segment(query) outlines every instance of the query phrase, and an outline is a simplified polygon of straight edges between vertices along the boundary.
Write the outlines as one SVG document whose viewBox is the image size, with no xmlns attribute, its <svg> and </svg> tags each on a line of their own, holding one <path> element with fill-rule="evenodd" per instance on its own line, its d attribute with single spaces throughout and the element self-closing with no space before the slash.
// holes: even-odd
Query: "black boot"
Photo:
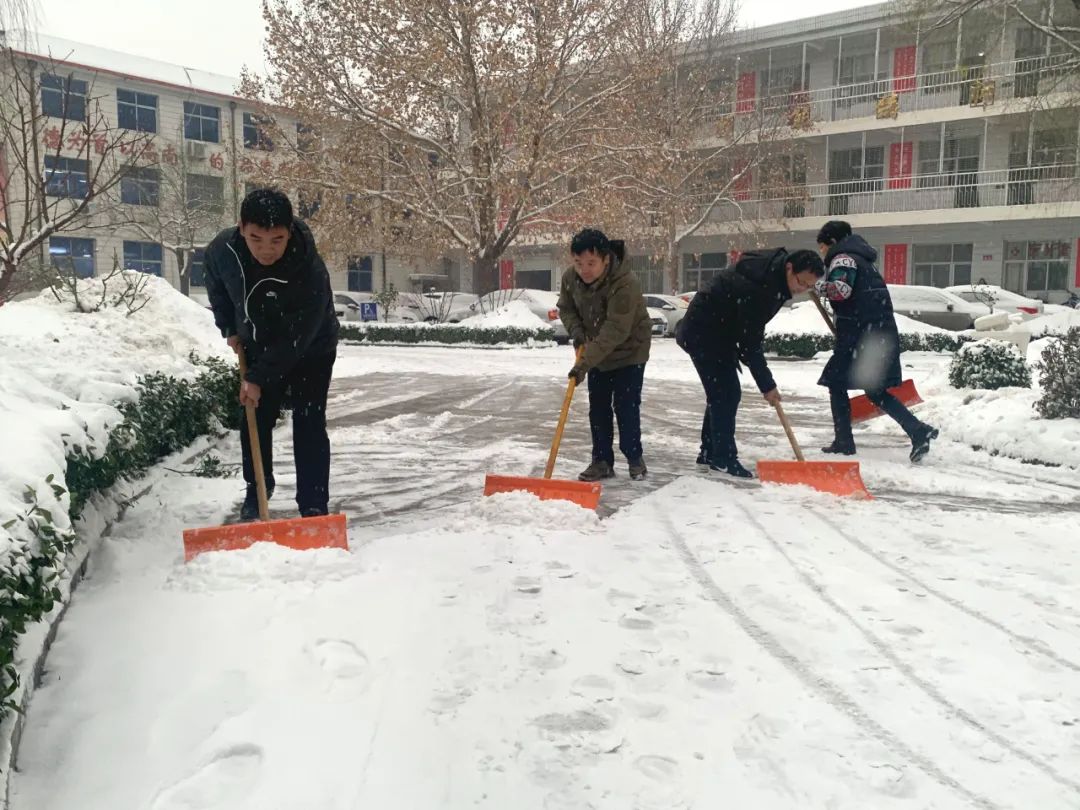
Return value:
<svg viewBox="0 0 1080 810">
<path fill-rule="evenodd" d="M 595 460 L 577 477 L 581 481 L 591 482 L 615 477 L 615 473 L 612 467 L 607 461 L 599 460 Z"/>
<path fill-rule="evenodd" d="M 931 440 L 938 438 L 939 430 L 931 426 L 924 424 L 911 435 L 912 449 L 909 458 L 913 463 L 917 463 L 929 452 Z"/>
<path fill-rule="evenodd" d="M 845 442 L 835 438 L 832 443 L 826 446 L 821 448 L 822 452 L 828 454 L 853 455 L 856 453 L 856 448 L 853 440 Z"/>
<path fill-rule="evenodd" d="M 710 464 L 708 457 L 704 451 L 700 451 L 696 459 L 696 464 L 706 466 Z"/>
<path fill-rule="evenodd" d="M 251 522 L 259 519 L 259 512 L 257 486 L 250 484 L 247 487 L 245 498 L 240 511 L 240 520 L 243 522 Z M 267 482 L 267 501 L 271 498 L 273 494 L 275 486 L 274 482 Z"/>
<path fill-rule="evenodd" d="M 643 458 L 640 458 L 635 461 L 629 461 L 629 472 L 631 479 L 637 481 L 644 480 L 647 475 L 647 468 Z"/>
<path fill-rule="evenodd" d="M 747 469 L 740 463 L 738 459 L 733 459 L 725 462 L 719 461 L 710 464 L 710 470 L 717 472 L 723 472 L 738 478 L 749 479 L 755 478 L 753 473 Z"/>
<path fill-rule="evenodd" d="M 328 513 L 328 509 L 323 507 L 308 507 L 300 510 L 300 516 L 303 518 L 322 516 L 326 516 Z"/>
</svg>

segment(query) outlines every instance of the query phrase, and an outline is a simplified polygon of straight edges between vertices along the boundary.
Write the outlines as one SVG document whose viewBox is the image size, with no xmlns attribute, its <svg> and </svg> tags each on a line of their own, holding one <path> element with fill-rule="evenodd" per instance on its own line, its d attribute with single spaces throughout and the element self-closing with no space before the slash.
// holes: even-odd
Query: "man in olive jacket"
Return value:
<svg viewBox="0 0 1080 810">
<path fill-rule="evenodd" d="M 623 265 L 625 246 L 621 240 L 609 240 L 600 230 L 584 229 L 573 238 L 571 248 L 574 265 L 563 274 L 558 304 L 559 314 L 576 348 L 584 346 L 583 353 L 568 375 L 579 384 L 588 378 L 592 441 L 592 463 L 578 477 L 585 482 L 614 477 L 614 418 L 618 422 L 620 451 L 628 459 L 631 479 L 642 480 L 647 474 L 641 442 L 640 408 L 645 366 L 649 358 L 652 327 L 640 285 L 632 272 Z"/>
</svg>

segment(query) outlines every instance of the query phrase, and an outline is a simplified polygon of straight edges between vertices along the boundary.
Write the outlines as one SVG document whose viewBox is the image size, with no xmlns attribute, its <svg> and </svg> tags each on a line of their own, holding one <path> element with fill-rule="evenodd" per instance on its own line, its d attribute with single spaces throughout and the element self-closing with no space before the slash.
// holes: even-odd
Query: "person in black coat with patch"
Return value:
<svg viewBox="0 0 1080 810">
<path fill-rule="evenodd" d="M 826 276 L 817 285 L 818 294 L 829 301 L 835 316 L 836 338 L 834 351 L 819 380 L 819 384 L 829 388 L 835 438 L 822 452 L 850 455 L 856 452 L 852 431 L 849 389 L 862 389 L 870 400 L 899 424 L 912 441 L 911 460 L 916 463 L 929 451 L 930 441 L 939 435 L 936 429 L 922 422 L 887 390 L 901 384 L 900 343 L 888 287 L 876 268 L 877 253 L 861 236 L 854 234 L 848 222 L 830 220 L 817 234 L 817 244 L 827 266 Z"/>
<path fill-rule="evenodd" d="M 305 224 L 294 218 L 290 199 L 277 189 L 256 189 L 242 201 L 239 226 L 224 230 L 206 247 L 204 268 L 206 289 L 217 326 L 233 351 L 244 350 L 248 367 L 240 388 L 240 405 L 254 404 L 268 497 L 274 490 L 272 434 L 287 388 L 291 393 L 297 504 L 302 517 L 328 514 L 330 446 L 326 428 L 326 405 L 338 341 L 339 325 L 334 307 L 328 271 Z M 258 518 L 257 492 L 246 423 L 240 429 L 246 494 L 240 517 L 247 522 Z"/>
<path fill-rule="evenodd" d="M 761 393 L 771 405 L 782 399 L 764 357 L 763 345 L 765 326 L 792 296 L 809 290 L 824 273 L 823 261 L 811 250 L 800 250 L 789 254 L 784 248 L 744 253 L 734 267 L 720 271 L 708 287 L 695 295 L 677 329 L 676 339 L 679 346 L 688 353 L 700 377 L 707 401 L 701 433 L 701 450 L 696 463 L 709 465 L 710 469 L 743 478 L 752 478 L 753 474 L 739 463 L 735 436 L 736 414 L 741 397 L 740 362 L 746 363 Z"/>
</svg>

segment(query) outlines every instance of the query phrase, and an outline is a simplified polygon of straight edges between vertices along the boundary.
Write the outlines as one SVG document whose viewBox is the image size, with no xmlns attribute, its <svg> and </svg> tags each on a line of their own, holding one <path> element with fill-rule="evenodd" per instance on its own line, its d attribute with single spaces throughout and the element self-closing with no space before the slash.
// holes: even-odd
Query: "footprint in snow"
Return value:
<svg viewBox="0 0 1080 810">
<path fill-rule="evenodd" d="M 677 761 L 669 757 L 653 755 L 645 755 L 637 758 L 634 762 L 634 768 L 651 779 L 658 782 L 668 782 L 676 780 L 679 776 L 680 770 Z"/>
<path fill-rule="evenodd" d="M 571 685 L 570 690 L 572 694 L 592 700 L 596 702 L 613 700 L 615 692 L 615 684 L 610 680 L 598 675 L 586 675 L 576 679 Z"/>
<path fill-rule="evenodd" d="M 238 806 L 257 785 L 262 768 L 263 752 L 258 745 L 243 743 L 223 749 L 189 775 L 159 793 L 151 805 L 151 810 L 224 810 Z"/>
<path fill-rule="evenodd" d="M 333 678 L 354 680 L 362 677 L 367 674 L 369 667 L 368 657 L 352 642 L 342 639 L 320 639 L 312 646 L 312 653 L 319 666 Z"/>
</svg>

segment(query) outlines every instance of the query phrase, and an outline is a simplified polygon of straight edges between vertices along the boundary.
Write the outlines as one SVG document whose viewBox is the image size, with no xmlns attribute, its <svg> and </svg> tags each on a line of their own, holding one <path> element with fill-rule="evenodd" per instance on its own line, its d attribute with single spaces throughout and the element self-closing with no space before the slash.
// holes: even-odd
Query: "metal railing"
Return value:
<svg viewBox="0 0 1080 810">
<path fill-rule="evenodd" d="M 1076 60 L 1070 53 L 983 65 L 962 67 L 944 71 L 869 81 L 817 89 L 800 90 L 720 103 L 703 109 L 700 117 L 706 122 L 723 120 L 731 116 L 755 125 L 762 115 L 774 122 L 805 128 L 815 123 L 878 117 L 883 112 L 887 118 L 897 113 L 953 107 L 991 107 L 1002 102 L 1021 98 L 1033 100 L 1041 94 L 1065 89 L 1078 90 L 1080 85 L 1068 69 Z M 896 111 L 887 108 L 895 94 Z"/>
<path fill-rule="evenodd" d="M 712 220 L 725 221 L 739 217 L 754 220 L 779 220 L 806 217 L 839 217 L 864 214 L 1008 206 L 1039 205 L 1080 202 L 1080 167 L 1076 163 L 1047 166 L 847 181 L 796 187 L 760 189 L 744 192 L 745 198 L 719 204 L 710 215 Z M 695 201 L 703 205 L 712 199 L 706 191 L 696 195 Z"/>
</svg>

